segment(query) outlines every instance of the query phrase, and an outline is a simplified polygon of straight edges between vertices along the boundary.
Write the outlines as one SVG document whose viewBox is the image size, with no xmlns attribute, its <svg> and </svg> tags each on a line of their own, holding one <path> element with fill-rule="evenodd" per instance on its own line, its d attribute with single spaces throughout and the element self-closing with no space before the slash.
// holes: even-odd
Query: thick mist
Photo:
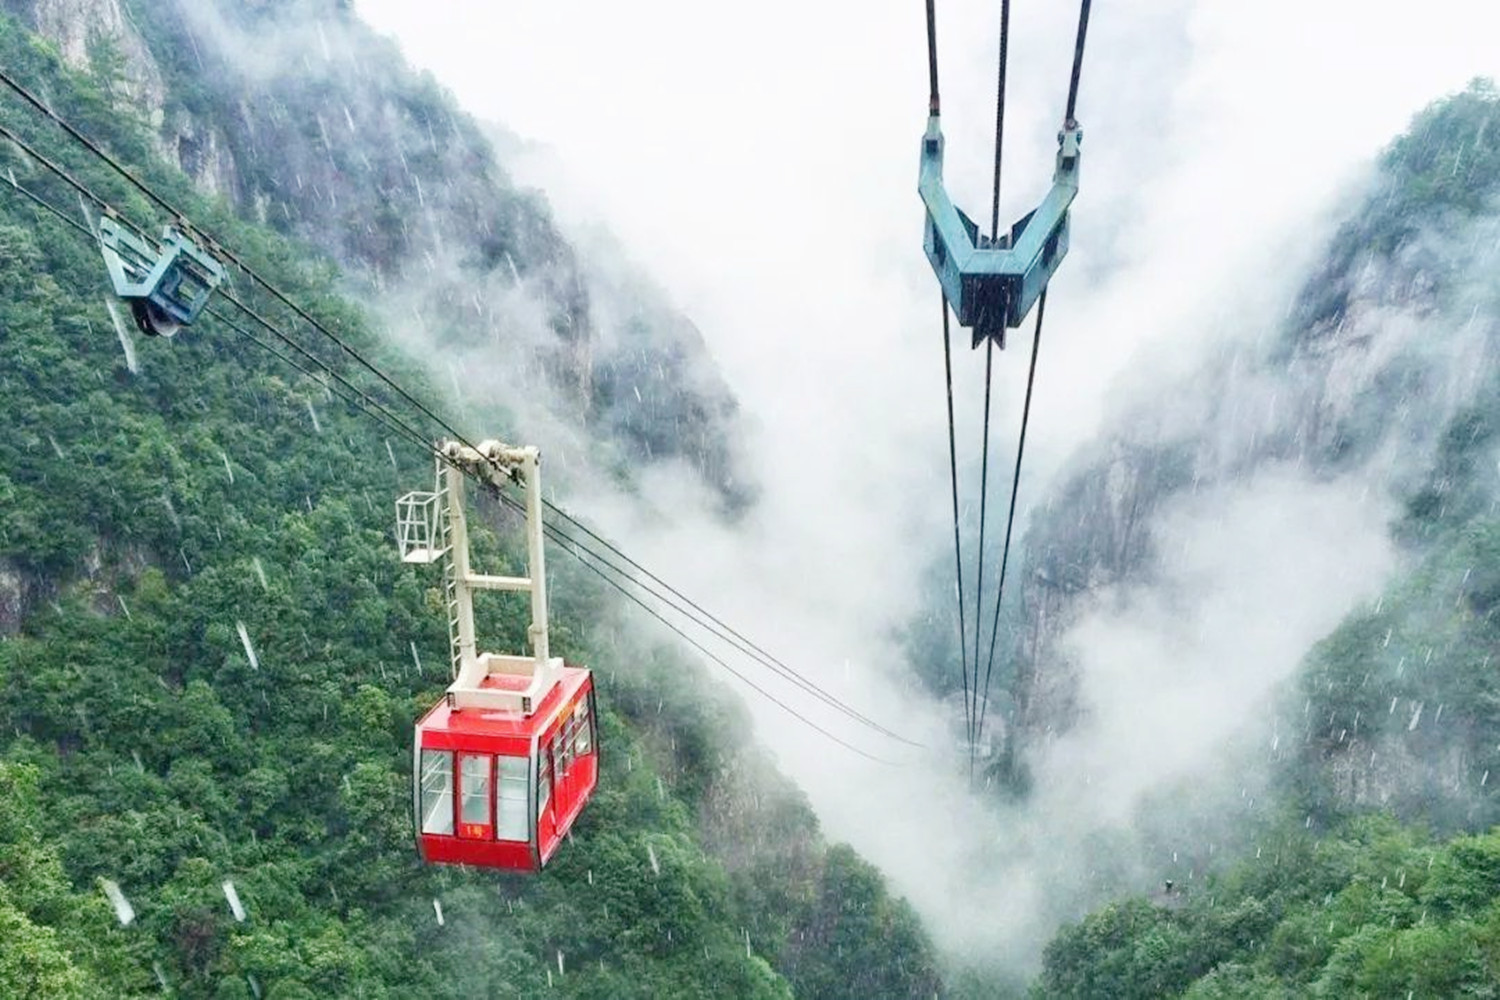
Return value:
<svg viewBox="0 0 1500 1000">
<path fill-rule="evenodd" d="M 473 113 L 501 122 L 522 138 L 506 167 L 545 192 L 597 275 L 647 272 L 697 324 L 745 416 L 739 450 L 759 499 L 729 525 L 697 479 L 671 466 L 646 466 L 632 495 L 582 477 L 565 504 L 594 520 L 635 557 L 843 698 L 930 748 L 918 752 L 818 711 L 817 720 L 892 764 L 876 764 L 837 748 L 760 698 L 746 694 L 763 738 L 810 797 L 828 831 L 881 866 L 952 954 L 1030 967 L 1053 928 L 1106 890 L 1147 885 L 1171 862 L 1133 833 L 1145 808 L 1202 812 L 1257 786 L 1268 754 L 1244 733 L 1270 724 L 1270 698 L 1311 644 L 1380 588 L 1390 568 L 1388 478 L 1362 467 L 1329 479 L 1281 466 L 1166 505 L 1151 527 L 1166 543 L 1150 583 L 1097 593 L 1063 640 L 1080 671 L 1082 723 L 1038 752 L 1031 799 L 998 811 L 967 790 L 943 707 L 915 693 L 899 630 L 927 603 L 924 570 L 950 542 L 938 296 L 922 259 L 915 171 L 926 98 L 921 6 L 774 2 L 735 8 L 685 3 L 507 5 L 360 0 L 355 9 L 436 74 Z M 1227 4 L 1203 0 L 1134 0 L 1095 8 L 1080 104 L 1085 156 L 1070 257 L 1052 288 L 1020 521 L 1074 454 L 1159 386 L 1174 384 L 1223 347 L 1274 337 L 1344 198 L 1364 190 L 1370 158 L 1426 102 L 1500 66 L 1492 43 L 1500 13 L 1483 3 L 1439 0 L 1413 13 L 1342 0 Z M 1073 5 L 1015 4 L 1003 218 L 1018 216 L 1046 184 L 1073 37 Z M 972 215 L 988 208 L 997 3 L 938 4 L 950 185 Z M 955 359 L 967 486 L 975 484 L 982 358 L 960 344 Z M 997 467 L 1018 421 L 1027 337 L 997 359 Z M 520 432 L 554 450 L 579 432 L 540 399 L 516 405 Z M 530 307 L 521 296 L 502 322 L 525 327 Z M 498 387 L 513 393 L 527 384 L 515 371 Z M 777 696 L 806 700 L 766 677 Z"/>
</svg>

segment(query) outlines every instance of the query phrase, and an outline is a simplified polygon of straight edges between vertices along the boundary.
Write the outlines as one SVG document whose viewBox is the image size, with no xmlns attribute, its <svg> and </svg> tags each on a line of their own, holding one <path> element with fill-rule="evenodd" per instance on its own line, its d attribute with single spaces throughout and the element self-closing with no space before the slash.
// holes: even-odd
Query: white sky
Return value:
<svg viewBox="0 0 1500 1000">
<path fill-rule="evenodd" d="M 476 117 L 504 124 L 541 150 L 509 166 L 524 182 L 543 188 L 569 230 L 603 224 L 697 324 L 757 433 L 752 457 L 768 489 L 759 520 L 765 543 L 750 552 L 694 523 L 682 529 L 696 544 L 656 544 L 612 526 L 626 548 L 745 630 L 819 662 L 890 654 L 871 645 L 920 601 L 915 575 L 949 530 L 937 291 L 922 256 L 915 167 L 927 102 L 923 5 L 915 0 L 766 0 L 744 5 L 685 0 L 356 0 L 357 11 L 439 79 Z M 1214 337 L 1263 334 L 1282 312 L 1302 266 L 1327 238 L 1335 197 L 1359 181 L 1371 158 L 1424 104 L 1480 75 L 1500 75 L 1500 3 L 1484 0 L 1109 0 L 1095 5 L 1079 111 L 1085 132 L 1082 189 L 1074 210 L 1073 249 L 1052 289 L 1022 504 L 1038 499 L 1068 451 L 1095 433 L 1124 374 L 1137 382 L 1162 360 L 1185 359 Z M 932 831 L 932 810 L 890 808 L 929 787 L 858 770 L 818 742 L 795 742 L 782 764 L 804 785 L 829 830 L 884 866 L 950 947 L 981 946 L 987 927 L 973 916 L 1025 900 L 949 880 L 974 846 L 953 831 L 987 822 L 965 802 L 944 809 L 949 829 Z M 1077 4 L 1014 0 L 1004 222 L 1014 220 L 1047 183 L 1065 86 Z M 988 218 L 998 0 L 938 2 L 949 186 L 974 218 Z M 1025 346 L 998 357 L 997 436 L 1017 426 Z M 961 344 L 954 360 L 971 450 L 982 360 Z"/>
</svg>

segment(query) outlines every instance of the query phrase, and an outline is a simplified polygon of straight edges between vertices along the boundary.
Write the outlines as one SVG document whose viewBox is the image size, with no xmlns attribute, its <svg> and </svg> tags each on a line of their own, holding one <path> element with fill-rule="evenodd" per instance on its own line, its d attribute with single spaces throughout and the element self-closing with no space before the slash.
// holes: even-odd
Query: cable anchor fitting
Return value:
<svg viewBox="0 0 1500 1000">
<path fill-rule="evenodd" d="M 992 243 L 966 214 L 953 204 L 943 180 L 944 139 L 938 115 L 930 115 L 922 141 L 918 187 L 925 209 L 924 251 L 960 323 L 972 330 L 974 347 L 991 338 L 1003 349 L 1007 330 L 1020 326 L 1069 250 L 1069 210 L 1079 188 L 1082 131 L 1076 120 L 1069 119 L 1060 132 L 1052 186 L 1040 204 Z"/>
</svg>

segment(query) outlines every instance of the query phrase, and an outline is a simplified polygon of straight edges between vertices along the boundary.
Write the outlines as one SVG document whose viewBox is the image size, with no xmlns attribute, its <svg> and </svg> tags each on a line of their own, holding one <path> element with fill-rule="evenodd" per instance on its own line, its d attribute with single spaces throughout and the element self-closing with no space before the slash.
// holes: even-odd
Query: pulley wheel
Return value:
<svg viewBox="0 0 1500 1000">
<path fill-rule="evenodd" d="M 148 299 L 134 299 L 132 303 L 132 310 L 137 327 L 148 336 L 169 338 L 175 335 L 180 328 L 181 324 L 162 310 Z"/>
</svg>

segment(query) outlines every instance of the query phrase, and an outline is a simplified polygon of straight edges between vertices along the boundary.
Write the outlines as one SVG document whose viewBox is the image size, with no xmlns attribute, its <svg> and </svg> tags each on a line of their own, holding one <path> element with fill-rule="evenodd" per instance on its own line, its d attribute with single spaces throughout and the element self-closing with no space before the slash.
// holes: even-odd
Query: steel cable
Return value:
<svg viewBox="0 0 1500 1000">
<path fill-rule="evenodd" d="M 706 611 L 590 529 L 564 510 L 549 501 L 547 507 L 625 560 L 639 572 L 653 580 L 690 607 L 692 612 L 612 564 L 604 557 L 564 534 L 570 544 L 584 551 L 700 627 L 755 659 L 831 707 L 886 736 L 916 747 L 922 746 L 875 722 L 827 692 Z M 342 375 L 246 303 L 224 290 L 222 296 L 278 339 L 307 359 L 340 385 L 350 395 L 343 398 L 391 430 L 427 451 L 431 451 L 431 442 L 417 429 Z M 110 204 L 95 194 L 58 164 L 42 154 L 4 126 L 0 124 L 0 136 L 14 142 L 25 152 L 103 210 L 119 217 Z M 49 202 L 18 184 L 11 178 L 11 185 L 14 190 L 94 242 L 98 239 L 94 232 Z M 317 375 L 259 340 L 220 311 L 210 308 L 208 314 L 251 342 L 267 349 L 297 370 L 313 377 Z M 410 396 L 390 379 L 377 371 L 385 383 L 394 386 L 402 397 L 409 400 Z M 451 430 L 423 406 L 422 412 L 446 429 Z M 140 228 L 122 218 L 122 222 L 144 236 Z M 714 661 L 722 663 L 720 658 L 713 656 Z M 761 690 L 751 683 L 753 690 Z"/>
</svg>

